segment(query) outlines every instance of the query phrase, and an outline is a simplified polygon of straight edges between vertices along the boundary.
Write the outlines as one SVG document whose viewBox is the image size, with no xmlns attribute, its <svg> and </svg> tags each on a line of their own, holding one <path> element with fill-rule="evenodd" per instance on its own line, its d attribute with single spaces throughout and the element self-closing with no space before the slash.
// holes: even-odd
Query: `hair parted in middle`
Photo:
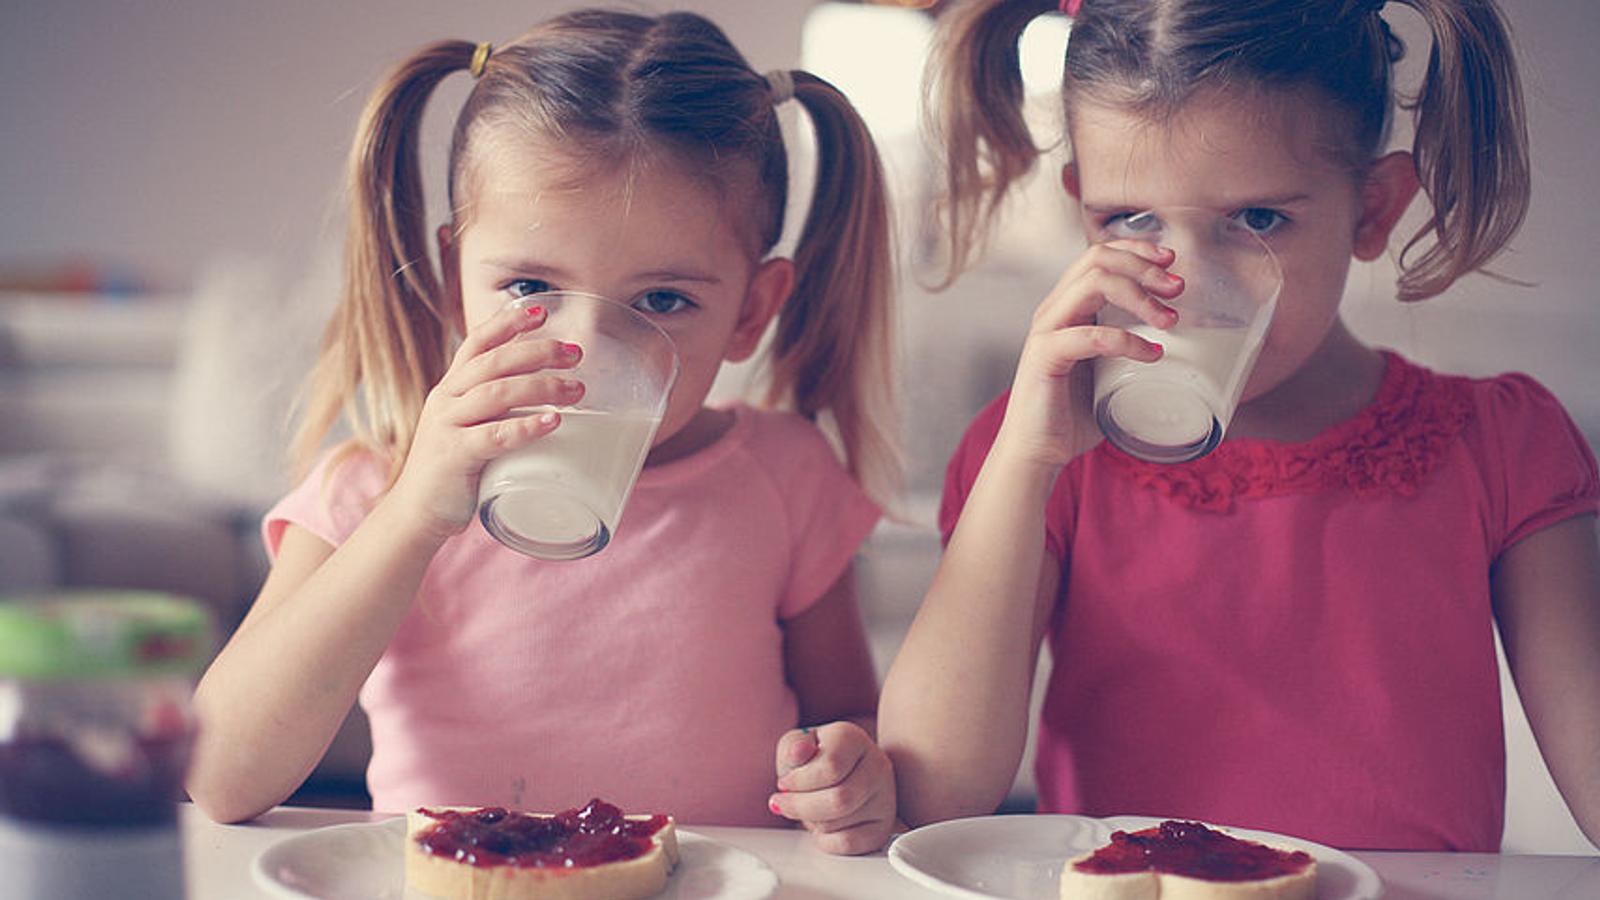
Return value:
<svg viewBox="0 0 1600 900">
<path fill-rule="evenodd" d="M 1246 90 L 1287 102 L 1325 102 L 1323 147 L 1359 178 L 1383 149 L 1397 104 L 1391 70 L 1406 50 L 1380 13 L 1389 4 L 1414 8 L 1434 37 L 1420 94 L 1403 108 L 1415 115 L 1416 133 L 1412 150 L 1432 214 L 1401 253 L 1400 299 L 1421 299 L 1444 291 L 1457 277 L 1486 265 L 1509 241 L 1526 215 L 1530 190 L 1526 125 L 1509 30 L 1492 0 L 1083 0 L 1073 15 L 1064 64 L 1062 93 L 1069 136 L 1077 103 L 1112 105 L 1160 122 L 1203 89 Z M 947 9 L 930 66 L 929 109 L 946 156 L 949 279 L 973 262 L 1010 189 L 1030 171 L 1040 154 L 1023 116 L 1018 40 L 1035 17 L 1059 11 L 1057 0 L 970 0 Z"/>
<path fill-rule="evenodd" d="M 431 260 L 418 136 L 427 100 L 448 75 L 477 67 L 476 81 L 455 121 L 448 165 L 448 197 L 455 230 L 468 226 L 481 162 L 499 142 L 527 140 L 582 172 L 609 173 L 661 160 L 717 189 L 754 259 L 769 254 L 782 236 L 788 193 L 788 161 L 770 82 L 750 66 L 715 24 L 691 12 L 650 16 L 590 8 L 559 15 L 487 54 L 473 41 L 443 41 L 424 47 L 394 69 L 370 99 L 361 119 L 349 166 L 351 210 L 344 291 L 313 376 L 294 456 L 304 468 L 341 415 L 349 417 L 358 444 L 385 454 L 397 476 L 427 393 L 447 368 L 455 321 Z M 890 499 L 899 479 L 890 318 L 893 277 L 888 200 L 878 152 L 865 125 L 842 92 L 805 71 L 792 71 L 793 90 L 817 134 L 816 185 L 794 251 L 797 285 L 778 315 L 767 361 L 766 402 L 832 425 L 852 473 L 880 503 Z"/>
</svg>

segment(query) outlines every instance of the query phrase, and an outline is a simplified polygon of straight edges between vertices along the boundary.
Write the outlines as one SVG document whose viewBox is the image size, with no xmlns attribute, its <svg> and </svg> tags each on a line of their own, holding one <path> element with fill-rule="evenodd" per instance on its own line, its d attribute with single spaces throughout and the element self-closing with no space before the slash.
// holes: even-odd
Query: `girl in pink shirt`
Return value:
<svg viewBox="0 0 1600 900">
<path fill-rule="evenodd" d="M 1089 233 L 1121 232 L 1077 257 L 1036 311 L 1010 391 L 978 415 L 950 464 L 942 516 L 947 553 L 884 687 L 880 727 L 899 780 L 902 816 L 914 823 L 993 811 L 1012 782 L 1027 732 L 1030 688 L 1044 640 L 1053 659 L 1041 716 L 1037 767 L 1042 811 L 1183 817 L 1283 832 L 1346 847 L 1495 851 L 1504 819 L 1504 752 L 1494 642 L 1496 624 L 1545 760 L 1584 833 L 1600 840 L 1600 561 L 1594 524 L 1600 486 L 1592 451 L 1551 394 L 1521 374 L 1478 380 L 1436 374 L 1354 338 L 1337 311 L 1351 259 L 1378 259 L 1421 182 L 1433 213 L 1402 255 L 1399 297 L 1429 298 L 1496 256 L 1516 231 L 1527 205 L 1529 172 L 1517 77 L 1502 16 L 1490 0 L 1401 0 L 1431 27 L 1434 45 L 1410 151 L 1382 153 L 1394 103 L 1389 73 L 1402 48 L 1381 16 L 1382 1 L 1085 0 L 1074 2 L 1062 93 L 1072 159 L 1061 175 Z M 1113 305 L 1162 330 L 1185 314 L 1173 251 L 1139 237 L 1137 212 L 1166 206 L 1203 207 L 1231 217 L 1270 245 L 1285 272 L 1276 315 L 1223 444 L 1195 462 L 1165 465 L 1136 460 L 1101 440 L 1087 398 L 1090 359 L 1157 360 L 1161 345 L 1096 321 L 1097 310 Z M 949 10 L 933 72 L 948 151 L 950 251 L 958 273 L 1009 190 L 1039 156 L 1022 116 L 1015 43 L 1030 20 L 1057 7 L 1041 0 L 976 0 Z"/>
<path fill-rule="evenodd" d="M 374 750 L 367 777 L 378 810 L 458 803 L 556 812 L 599 796 L 630 811 L 671 813 L 687 823 L 806 824 L 827 851 L 856 853 L 881 847 L 896 817 L 892 769 L 872 737 L 877 687 L 853 593 L 852 563 L 896 477 L 888 385 L 890 271 L 887 209 L 878 157 L 864 125 L 839 91 L 807 72 L 755 73 L 715 25 L 691 13 L 654 17 L 590 9 L 557 16 L 503 47 L 449 40 L 424 47 L 391 72 L 367 104 L 353 150 L 346 287 L 310 384 L 298 456 L 316 467 L 264 521 L 273 567 L 251 611 L 205 675 L 195 698 L 202 726 L 189 792 L 216 819 L 244 820 L 285 799 L 313 767 L 358 696 L 371 722 Z M 673 338 L 682 368 L 625 517 L 603 553 L 575 562 L 535 561 L 496 544 L 475 521 L 476 484 L 485 462 L 561 428 L 559 417 L 515 416 L 517 408 L 576 401 L 584 386 L 565 374 L 582 350 L 541 336 L 544 308 L 510 309 L 508 301 L 560 288 L 601 294 L 640 309 Z M 458 71 L 475 79 L 456 121 L 448 165 L 448 219 L 435 230 L 440 268 L 433 266 L 418 160 L 420 122 L 433 89 Z M 793 260 L 769 255 L 782 231 L 789 171 L 776 108 L 794 98 L 818 130 L 819 176 Z M 765 406 L 707 406 L 706 398 L 722 362 L 750 358 L 772 330 Z M 355 436 L 330 454 L 320 448 L 342 415 Z M 843 461 L 818 426 L 831 427 Z"/>
</svg>

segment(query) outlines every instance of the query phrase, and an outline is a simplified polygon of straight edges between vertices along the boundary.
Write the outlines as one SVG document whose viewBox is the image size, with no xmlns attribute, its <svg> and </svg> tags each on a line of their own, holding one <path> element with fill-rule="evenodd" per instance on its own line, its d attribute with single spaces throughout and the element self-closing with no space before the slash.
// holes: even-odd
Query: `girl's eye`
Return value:
<svg viewBox="0 0 1600 900">
<path fill-rule="evenodd" d="M 669 314 L 679 312 L 694 304 L 681 294 L 670 291 L 659 290 L 646 292 L 635 301 L 633 306 L 643 312 L 659 314 Z"/>
<path fill-rule="evenodd" d="M 514 298 L 524 297 L 535 294 L 545 293 L 553 290 L 553 286 L 547 282 L 539 279 L 516 279 L 506 285 L 505 290 Z"/>
<path fill-rule="evenodd" d="M 1264 208 L 1247 208 L 1234 213 L 1234 219 L 1256 234 L 1265 234 L 1274 231 L 1287 221 L 1287 217 L 1275 210 Z"/>
<path fill-rule="evenodd" d="M 1107 218 L 1102 226 L 1102 230 L 1113 236 L 1140 237 L 1148 236 L 1161 230 L 1162 224 L 1159 218 L 1151 211 L 1132 213 L 1117 213 Z"/>
</svg>

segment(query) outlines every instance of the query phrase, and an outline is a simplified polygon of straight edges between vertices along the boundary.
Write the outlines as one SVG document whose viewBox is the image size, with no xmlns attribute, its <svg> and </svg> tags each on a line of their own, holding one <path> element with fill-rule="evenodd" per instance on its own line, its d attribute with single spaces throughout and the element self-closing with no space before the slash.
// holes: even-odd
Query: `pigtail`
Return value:
<svg viewBox="0 0 1600 900">
<path fill-rule="evenodd" d="M 780 313 L 771 350 L 768 403 L 792 403 L 797 412 L 815 420 L 822 411 L 830 412 L 852 474 L 879 503 L 888 506 L 899 488 L 900 468 L 895 410 L 891 309 L 893 278 L 889 214 L 884 174 L 869 130 L 846 98 L 828 82 L 799 70 L 792 73 L 796 99 L 804 106 L 815 130 L 818 156 L 816 184 L 807 217 L 795 249 L 796 287 Z"/>
<path fill-rule="evenodd" d="M 946 190 L 939 209 L 947 234 L 948 269 L 939 287 L 950 285 L 980 254 L 1010 189 L 1031 170 L 1040 154 L 1024 118 L 1024 91 L 1018 47 L 1022 32 L 1038 15 L 1058 9 L 1053 0 L 981 0 L 951 9 L 946 23 L 940 27 L 930 61 L 925 107 L 932 113 L 928 126 L 944 156 Z"/>
<path fill-rule="evenodd" d="M 1492 0 L 1398 0 L 1418 11 L 1432 30 L 1433 42 L 1423 85 L 1415 102 L 1416 132 L 1413 153 L 1423 186 L 1432 203 L 1431 219 L 1406 243 L 1400 258 L 1399 298 L 1408 301 L 1437 295 L 1463 275 L 1483 267 L 1506 246 L 1523 223 L 1529 204 L 1530 180 L 1527 131 L 1520 86 L 1507 25 Z M 1433 241 L 1413 262 L 1406 259 L 1432 235 Z"/>
<path fill-rule="evenodd" d="M 419 131 L 425 105 L 437 85 L 449 74 L 470 67 L 475 44 L 448 40 L 424 48 L 390 72 L 363 110 L 348 164 L 350 205 L 342 299 L 323 336 L 321 352 L 310 378 L 301 422 L 290 451 L 300 472 L 307 470 L 341 414 L 348 416 L 357 443 L 388 458 L 391 478 L 398 475 L 428 391 L 442 376 L 448 362 L 450 319 L 443 307 L 439 282 L 430 259 L 424 192 L 421 176 Z"/>
</svg>

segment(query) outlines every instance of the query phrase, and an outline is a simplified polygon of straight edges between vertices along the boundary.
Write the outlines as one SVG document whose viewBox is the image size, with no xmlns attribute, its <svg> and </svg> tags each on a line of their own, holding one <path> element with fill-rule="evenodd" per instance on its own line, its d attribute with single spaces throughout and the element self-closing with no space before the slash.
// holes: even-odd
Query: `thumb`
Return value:
<svg viewBox="0 0 1600 900">
<path fill-rule="evenodd" d="M 810 761 L 817 753 L 820 747 L 815 733 L 808 726 L 788 731 L 778 741 L 776 756 L 776 773 L 779 778 Z"/>
</svg>

